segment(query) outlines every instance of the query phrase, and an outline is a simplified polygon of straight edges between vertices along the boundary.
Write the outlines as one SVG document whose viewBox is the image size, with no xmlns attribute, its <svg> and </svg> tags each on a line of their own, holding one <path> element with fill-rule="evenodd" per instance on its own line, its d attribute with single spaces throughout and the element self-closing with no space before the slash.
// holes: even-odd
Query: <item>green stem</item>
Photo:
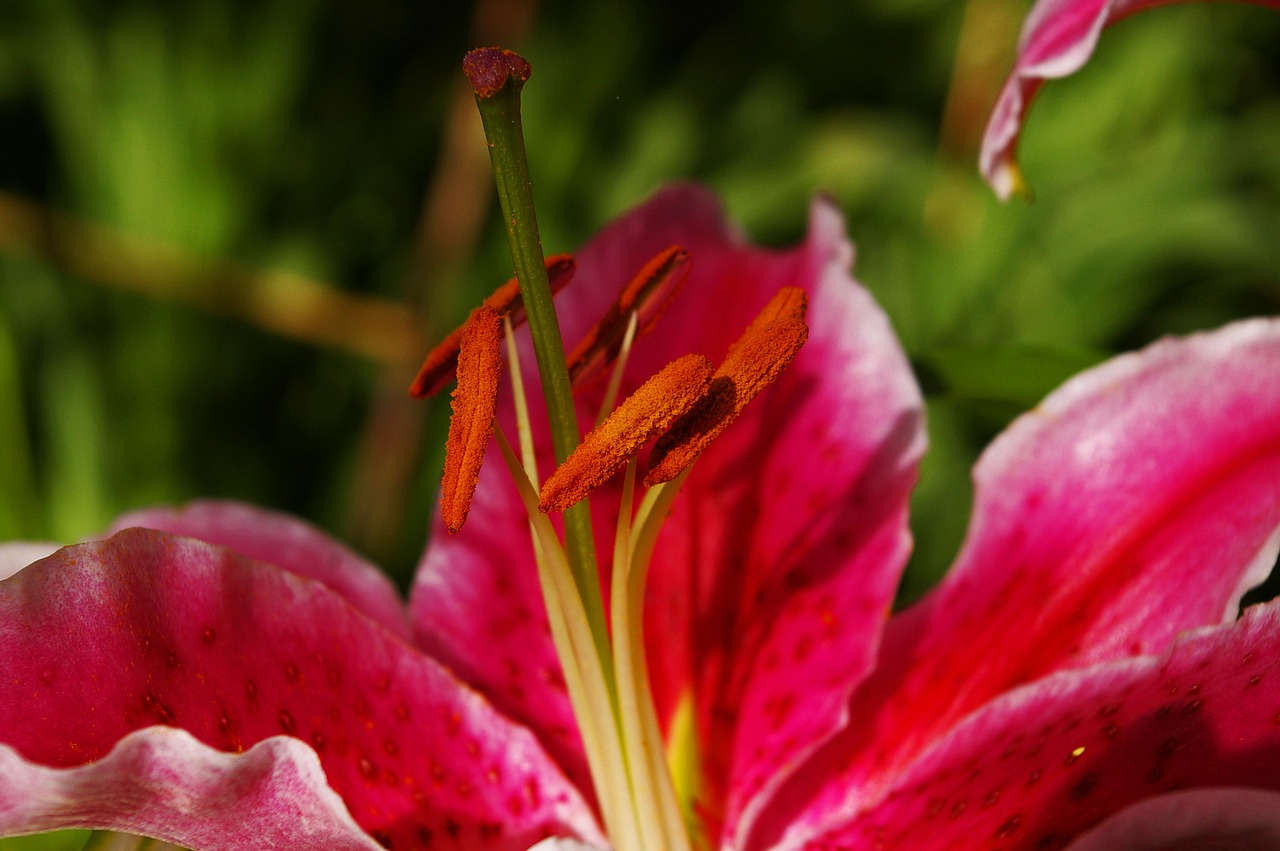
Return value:
<svg viewBox="0 0 1280 851">
<path fill-rule="evenodd" d="M 527 62 L 513 53 L 492 48 L 470 51 L 463 64 L 473 86 L 487 141 L 516 276 L 519 282 L 544 393 L 556 462 L 563 462 L 581 440 L 565 359 L 565 350 L 551 294 L 537 223 L 525 149 L 520 108 L 520 91 L 531 70 Z M 566 551 L 608 682 L 613 684 L 613 673 L 588 502 L 584 501 L 565 512 Z"/>
</svg>

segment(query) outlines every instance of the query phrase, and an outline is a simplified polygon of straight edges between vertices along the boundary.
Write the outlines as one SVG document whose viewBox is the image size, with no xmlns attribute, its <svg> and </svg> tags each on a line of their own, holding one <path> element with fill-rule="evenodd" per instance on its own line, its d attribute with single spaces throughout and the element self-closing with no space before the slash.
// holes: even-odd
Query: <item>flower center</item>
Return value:
<svg viewBox="0 0 1280 851">
<path fill-rule="evenodd" d="M 614 404 L 636 335 L 651 328 L 689 274 L 689 252 L 676 245 L 661 252 L 641 269 L 567 358 L 550 295 L 573 275 L 573 260 L 561 256 L 543 261 L 520 133 L 518 92 L 531 71 L 527 62 L 506 51 L 487 49 L 469 53 L 463 67 L 471 78 L 489 142 L 518 283 L 510 282 L 473 311 L 466 323 L 429 354 L 410 393 L 429 396 L 456 374 L 441 500 L 442 518 L 451 533 L 463 527 L 489 442 L 494 435 L 529 518 L 533 549 L 549 625 L 581 736 L 606 833 L 616 851 L 688 851 L 698 830 L 692 815 L 697 773 L 692 694 L 680 718 L 670 720 L 671 756 L 680 770 L 679 797 L 652 696 L 643 629 L 646 580 L 660 528 L 696 458 L 786 368 L 807 338 L 805 294 L 786 286 L 769 302 L 715 368 L 703 355 L 691 354 L 672 361 L 620 403 Z M 513 327 L 525 317 L 528 321 L 544 390 L 557 468 L 540 483 Z M 622 471 L 622 491 L 612 550 L 607 617 L 586 497 Z M 572 392 L 601 377 L 612 371 L 595 429 L 580 438 Z M 495 424 L 505 335 L 516 411 L 519 452 Z M 637 506 L 638 456 L 654 438 Z M 564 512 L 563 541 L 546 514 Z"/>
</svg>

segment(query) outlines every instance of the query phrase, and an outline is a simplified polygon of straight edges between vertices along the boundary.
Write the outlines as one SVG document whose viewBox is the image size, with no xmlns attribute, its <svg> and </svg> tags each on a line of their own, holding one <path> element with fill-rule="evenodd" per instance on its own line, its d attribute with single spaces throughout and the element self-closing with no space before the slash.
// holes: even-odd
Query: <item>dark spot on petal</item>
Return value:
<svg viewBox="0 0 1280 851">
<path fill-rule="evenodd" d="M 287 680 L 291 683 L 298 683 L 300 676 L 299 667 L 293 663 L 287 663 L 285 667 L 285 675 Z"/>
<path fill-rule="evenodd" d="M 1258 685 L 1262 680 L 1262 675 L 1255 675 L 1250 678 L 1248 683 L 1249 687 L 1253 687 Z"/>
<path fill-rule="evenodd" d="M 175 652 L 171 651 L 166 654 L 166 666 L 170 669 L 175 669 L 180 666 L 180 662 L 179 658 Z"/>
<path fill-rule="evenodd" d="M 1002 794 L 1002 788 L 997 788 L 992 790 L 984 797 L 982 805 L 985 808 L 990 808 L 999 802 Z"/>
<path fill-rule="evenodd" d="M 216 636 L 215 630 L 211 627 L 206 627 L 201 634 L 201 642 L 206 646 L 210 646 L 214 643 Z"/>
<path fill-rule="evenodd" d="M 1021 823 L 1021 816 L 1016 813 L 999 826 L 995 832 L 995 838 L 1000 839 L 1007 839 L 1016 833 Z"/>
<path fill-rule="evenodd" d="M 952 819 L 957 819 L 964 813 L 967 808 L 967 799 L 960 799 L 953 803 L 948 812 L 948 817 Z"/>
<path fill-rule="evenodd" d="M 407 722 L 411 716 L 408 707 L 403 703 L 398 703 L 395 705 L 394 712 L 395 718 L 402 723 Z"/>
<path fill-rule="evenodd" d="M 393 757 L 397 756 L 400 751 L 399 745 L 395 740 L 388 738 L 383 742 L 383 749 L 386 754 Z"/>
<path fill-rule="evenodd" d="M 1030 786 L 1035 784 L 1041 779 L 1043 772 L 1040 770 L 1033 770 L 1029 775 L 1026 785 Z"/>
<path fill-rule="evenodd" d="M 278 718 L 279 724 L 281 728 L 286 734 L 293 735 L 296 731 L 296 724 L 294 719 L 290 712 L 286 709 L 282 709 L 279 713 Z"/>
<path fill-rule="evenodd" d="M 326 745 L 326 739 L 322 732 L 317 730 L 311 733 L 310 740 L 313 747 L 318 752 L 323 751 Z"/>
<path fill-rule="evenodd" d="M 1086 774 L 1073 786 L 1069 794 L 1072 800 L 1081 800 L 1090 795 L 1095 789 L 1097 785 L 1097 776 L 1094 774 Z"/>
<path fill-rule="evenodd" d="M 1199 699 L 1193 699 L 1185 704 L 1182 709 L 1182 715 L 1187 716 L 1194 714 L 1199 711 L 1202 706 L 1202 701 Z"/>
<path fill-rule="evenodd" d="M 358 762 L 358 767 L 360 774 L 366 778 L 371 780 L 375 778 L 377 773 L 377 768 L 371 760 L 362 756 Z"/>
</svg>

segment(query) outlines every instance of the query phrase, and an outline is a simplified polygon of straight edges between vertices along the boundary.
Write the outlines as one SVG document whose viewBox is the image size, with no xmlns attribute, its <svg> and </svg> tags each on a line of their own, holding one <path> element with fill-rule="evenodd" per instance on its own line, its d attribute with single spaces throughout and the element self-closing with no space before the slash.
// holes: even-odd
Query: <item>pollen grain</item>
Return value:
<svg viewBox="0 0 1280 851">
<path fill-rule="evenodd" d="M 631 312 L 639 313 L 639 333 L 647 333 L 688 277 L 690 254 L 684 247 L 673 245 L 655 255 L 631 280 L 613 304 L 570 353 L 566 360 L 571 382 L 580 387 L 591 378 L 603 373 L 617 355 Z"/>
<path fill-rule="evenodd" d="M 457 371 L 458 383 L 452 395 L 452 414 L 447 440 L 441 500 L 442 518 L 450 532 L 457 532 L 465 522 L 476 486 L 484 455 L 494 430 L 497 394 L 501 367 L 500 343 L 502 338 L 501 316 L 491 307 L 483 305 L 473 311 L 461 334 Z"/>
<path fill-rule="evenodd" d="M 465 323 L 452 331 L 427 354 L 409 390 L 409 394 L 416 399 L 433 396 L 449 384 L 455 375 L 460 344 L 465 327 Z M 518 280 L 513 277 L 483 300 L 482 305 L 490 307 L 501 316 L 510 315 L 514 327 L 518 326 L 525 318 Z M 576 268 L 575 260 L 568 254 L 552 255 L 546 259 L 546 269 L 553 294 L 563 288 L 571 279 Z"/>
<path fill-rule="evenodd" d="M 807 304 L 806 294 L 797 287 L 785 287 L 776 294 L 731 347 L 713 376 L 707 394 L 657 441 L 649 460 L 649 470 L 643 482 L 649 487 L 671 480 L 692 463 L 696 457 L 740 415 L 748 403 L 775 380 L 790 363 L 808 338 L 808 328 L 804 320 Z"/>
<path fill-rule="evenodd" d="M 585 437 L 583 441 L 544 483 L 540 496 L 539 507 L 543 512 L 563 511 L 580 501 L 614 475 L 651 437 L 662 432 L 693 407 L 707 391 L 713 371 L 711 363 L 702 355 L 690 354 L 673 361 L 647 381 Z"/>
</svg>

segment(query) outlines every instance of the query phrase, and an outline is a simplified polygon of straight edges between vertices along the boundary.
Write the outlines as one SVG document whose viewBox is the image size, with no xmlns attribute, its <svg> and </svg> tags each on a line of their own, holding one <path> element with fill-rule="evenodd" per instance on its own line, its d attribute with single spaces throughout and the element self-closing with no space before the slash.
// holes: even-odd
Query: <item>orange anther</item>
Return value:
<svg viewBox="0 0 1280 851">
<path fill-rule="evenodd" d="M 665 434 L 657 441 L 649 460 L 650 468 L 644 480 L 646 487 L 672 480 L 693 461 L 743 410 L 750 401 L 779 376 L 807 340 L 808 328 L 804 321 L 807 299 L 803 291 L 793 286 L 781 290 L 757 316 L 730 349 L 712 378 L 707 394 Z"/>
<path fill-rule="evenodd" d="M 576 385 L 599 373 L 616 358 L 631 312 L 639 311 L 639 332 L 644 333 L 650 329 L 672 297 L 688 277 L 689 252 L 680 246 L 671 246 L 652 258 L 622 291 L 617 300 L 567 357 L 567 365 L 571 382 Z"/>
<path fill-rule="evenodd" d="M 539 506 L 543 512 L 566 510 L 608 480 L 653 436 L 665 430 L 680 417 L 689 411 L 706 392 L 713 370 L 709 361 L 701 355 L 689 354 L 672 362 L 647 381 L 586 436 L 583 441 L 545 482 L 541 491 Z"/>
<path fill-rule="evenodd" d="M 432 396 L 448 385 L 454 376 L 458 359 L 459 346 L 466 323 L 453 331 L 428 353 L 409 391 L 410 395 L 416 398 Z M 513 277 L 487 297 L 482 304 L 491 308 L 501 316 L 509 315 L 514 325 L 518 325 L 526 319 L 517 279 Z M 569 254 L 549 256 L 545 262 L 553 295 L 570 281 L 576 268 L 575 262 Z"/>
<path fill-rule="evenodd" d="M 457 532 L 465 522 L 476 487 L 484 455 L 494 431 L 498 385 L 501 371 L 500 345 L 503 334 L 501 316 L 491 307 L 483 305 L 474 310 L 462 329 L 457 367 L 458 384 L 452 395 L 452 414 L 447 440 L 441 500 L 442 517 L 449 532 Z"/>
</svg>

